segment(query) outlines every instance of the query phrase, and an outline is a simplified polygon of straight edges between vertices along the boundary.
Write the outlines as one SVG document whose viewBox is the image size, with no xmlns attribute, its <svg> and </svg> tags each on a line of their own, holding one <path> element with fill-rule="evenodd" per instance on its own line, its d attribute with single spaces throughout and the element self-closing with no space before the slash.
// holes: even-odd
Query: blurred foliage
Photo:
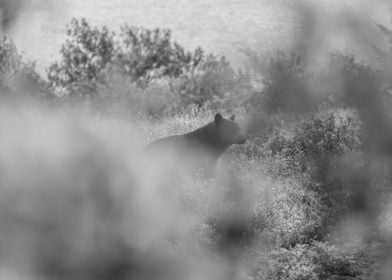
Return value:
<svg viewBox="0 0 392 280">
<path fill-rule="evenodd" d="M 273 114 L 281 112 L 298 114 L 317 110 L 319 105 L 325 103 L 342 105 L 362 108 L 374 103 L 377 98 L 381 97 L 383 84 L 381 77 L 382 72 L 378 69 L 362 63 L 356 60 L 355 56 L 349 53 L 338 52 L 334 52 L 329 55 L 328 63 L 325 66 L 318 69 L 309 69 L 303 57 L 294 53 L 290 54 L 280 51 L 270 57 L 262 59 L 250 51 L 246 52 L 250 60 L 252 60 L 253 67 L 260 79 L 263 86 L 260 90 L 256 90 L 247 101 L 248 106 L 255 107 L 256 110 L 267 112 Z"/>
<path fill-rule="evenodd" d="M 4 95 L 18 95 L 26 97 L 33 95 L 40 97 L 49 97 L 48 91 L 46 89 L 46 84 L 36 71 L 34 62 L 26 62 L 11 39 L 4 37 L 0 43 L 0 81 L 1 93 Z"/>
<path fill-rule="evenodd" d="M 360 272 L 353 267 L 354 259 L 352 255 L 343 252 L 335 246 L 325 243 L 317 242 L 309 245 L 298 245 L 289 249 L 279 249 L 272 252 L 270 256 L 269 266 L 269 270 L 266 277 L 259 277 L 262 279 L 300 280 L 308 279 L 307 280 L 347 279 L 355 278 Z"/>
<path fill-rule="evenodd" d="M 256 55 L 250 52 L 247 53 L 253 61 L 254 68 L 262 76 L 263 89 L 257 92 L 249 99 L 248 103 L 258 107 L 271 113 L 282 111 L 301 112 L 310 107 L 310 103 L 309 83 L 312 80 L 313 76 L 305 71 L 305 65 L 300 57 L 294 54 L 288 55 L 282 51 L 277 51 L 275 56 L 265 59 L 260 60 Z"/>
</svg>

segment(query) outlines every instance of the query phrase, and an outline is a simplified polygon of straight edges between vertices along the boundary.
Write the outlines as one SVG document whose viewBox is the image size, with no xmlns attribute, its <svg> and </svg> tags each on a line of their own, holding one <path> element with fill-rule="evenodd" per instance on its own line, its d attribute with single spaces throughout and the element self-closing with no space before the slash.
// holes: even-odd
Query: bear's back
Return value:
<svg viewBox="0 0 392 280">
<path fill-rule="evenodd" d="M 175 136 L 170 136 L 159 139 L 149 144 L 145 149 L 145 153 L 153 167 L 164 170 L 170 170 L 171 173 L 175 173 L 181 175 L 192 175 L 199 172 L 209 176 L 214 172 L 216 160 L 212 160 L 207 149 L 203 144 L 187 135 L 173 135 Z"/>
</svg>

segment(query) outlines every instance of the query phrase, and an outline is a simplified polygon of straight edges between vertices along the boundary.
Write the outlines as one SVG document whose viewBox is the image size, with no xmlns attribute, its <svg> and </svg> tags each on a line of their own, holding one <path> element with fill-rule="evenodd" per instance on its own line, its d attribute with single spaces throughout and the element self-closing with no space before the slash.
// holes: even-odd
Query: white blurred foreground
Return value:
<svg viewBox="0 0 392 280">
<path fill-rule="evenodd" d="M 192 262 L 188 261 L 173 253 L 177 244 L 189 242 L 189 246 L 196 246 L 191 239 L 200 224 L 196 215 L 179 209 L 179 203 L 162 196 L 153 187 L 140 189 L 136 184 L 135 170 L 140 170 L 138 164 L 138 152 L 147 142 L 143 135 L 143 123 L 127 123 L 120 121 L 105 120 L 73 112 L 54 111 L 20 106 L 1 106 L 0 115 L 0 193 L 0 238 L 1 258 L 0 279 L 223 279 L 224 270 L 213 262 L 202 263 L 195 255 Z"/>
</svg>

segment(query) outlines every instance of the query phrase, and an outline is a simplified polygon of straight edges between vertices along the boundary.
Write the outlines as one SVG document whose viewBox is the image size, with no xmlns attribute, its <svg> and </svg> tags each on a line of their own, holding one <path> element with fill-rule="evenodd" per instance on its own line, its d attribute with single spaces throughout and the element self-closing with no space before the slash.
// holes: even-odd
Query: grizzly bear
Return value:
<svg viewBox="0 0 392 280">
<path fill-rule="evenodd" d="M 233 114 L 229 119 L 223 118 L 221 114 L 217 113 L 213 121 L 202 127 L 194 131 L 181 135 L 174 135 L 159 139 L 153 142 L 147 146 L 145 151 L 159 168 L 173 171 L 188 175 L 192 175 L 198 173 L 210 177 L 214 174 L 216 165 L 218 159 L 227 148 L 233 144 L 242 144 L 247 140 L 239 127 L 235 122 L 235 117 Z"/>
</svg>

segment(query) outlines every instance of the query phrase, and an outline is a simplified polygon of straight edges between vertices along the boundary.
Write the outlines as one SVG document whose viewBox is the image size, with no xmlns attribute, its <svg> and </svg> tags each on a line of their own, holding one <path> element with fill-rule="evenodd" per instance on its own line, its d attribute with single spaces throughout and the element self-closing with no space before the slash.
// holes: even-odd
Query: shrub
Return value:
<svg viewBox="0 0 392 280">
<path fill-rule="evenodd" d="M 304 222 L 300 226 L 303 230 L 301 234 L 284 240 L 290 245 L 307 242 L 313 239 L 322 240 L 328 232 L 329 227 L 337 223 L 342 215 L 348 211 L 355 192 L 358 187 L 357 181 L 353 180 L 361 162 L 354 155 L 360 152 L 362 143 L 362 126 L 355 112 L 348 110 L 336 110 L 332 112 L 324 112 L 313 113 L 306 119 L 295 124 L 291 124 L 289 128 L 281 128 L 273 134 L 264 146 L 266 156 L 270 154 L 269 161 L 270 173 L 276 177 L 297 178 L 307 196 L 311 194 L 317 206 L 315 213 L 310 220 L 314 222 L 305 226 Z M 296 213 L 289 209 L 288 213 Z M 306 199 L 301 203 L 306 203 Z"/>
<path fill-rule="evenodd" d="M 29 96 L 44 97 L 49 97 L 48 93 L 46 90 L 46 83 L 44 82 L 36 71 L 34 62 L 25 61 L 13 42 L 13 41 L 5 37 L 4 37 L 0 43 L 0 85 L 2 94 L 22 95 L 25 97 Z"/>
<path fill-rule="evenodd" d="M 312 113 L 308 119 L 301 122 L 290 131 L 284 130 L 276 131 L 267 144 L 268 149 L 274 154 L 280 154 L 296 161 L 302 158 L 302 163 L 310 162 L 310 160 L 316 160 L 325 155 L 337 155 L 357 150 L 362 146 L 362 137 L 361 124 L 355 113 L 351 117 L 349 112 L 344 116 L 337 117 L 336 113 L 330 112 L 324 116 L 317 113 Z"/>
<path fill-rule="evenodd" d="M 380 76 L 378 71 L 367 65 L 363 64 L 356 60 L 354 56 L 350 54 L 340 53 L 332 53 L 330 56 L 330 61 L 326 71 L 319 74 L 319 78 L 325 86 L 330 88 L 331 97 L 334 99 L 334 102 L 340 102 L 348 106 L 351 106 L 359 108 L 368 108 L 375 105 L 375 101 L 380 97 L 381 88 L 382 84 L 379 78 Z"/>
<path fill-rule="evenodd" d="M 186 107 L 191 104 L 196 104 L 200 106 L 207 103 L 215 107 L 222 107 L 223 103 L 226 102 L 238 93 L 239 88 L 237 82 L 239 79 L 236 73 L 227 60 L 223 57 L 220 58 L 213 55 L 205 55 L 201 50 L 199 55 L 203 63 L 192 66 L 189 70 L 184 72 L 176 78 L 170 80 L 171 89 L 175 96 L 179 100 L 179 104 Z"/>
<path fill-rule="evenodd" d="M 324 210 L 323 205 L 320 204 L 318 194 L 305 188 L 298 180 L 291 179 L 287 180 L 276 180 L 273 186 L 274 191 L 274 195 L 264 208 L 266 219 L 268 224 L 267 228 L 276 236 L 276 244 L 287 248 L 296 244 L 300 244 L 307 243 L 314 239 L 319 239 L 318 231 L 322 222 L 322 215 Z"/>
<path fill-rule="evenodd" d="M 300 112 L 307 111 L 312 108 L 313 102 L 312 98 L 315 96 L 309 89 L 309 85 L 313 82 L 313 75 L 305 71 L 305 65 L 301 57 L 294 54 L 288 55 L 281 51 L 277 51 L 276 55 L 271 58 L 261 60 L 257 57 L 253 57 L 256 70 L 262 78 L 263 88 L 255 92 L 252 97 L 247 101 L 249 105 L 272 113 L 281 112 Z M 248 53 L 248 55 L 255 56 L 253 55 Z"/>
<path fill-rule="evenodd" d="M 318 69 L 310 68 L 303 57 L 294 53 L 288 54 L 282 51 L 277 51 L 275 56 L 265 59 L 260 59 L 258 55 L 248 51 L 247 54 L 252 61 L 255 71 L 262 81 L 263 87 L 255 91 L 247 101 L 247 105 L 272 113 L 280 112 L 299 113 L 308 112 L 317 109 L 317 106 L 323 103 L 328 102 L 363 108 L 376 105 L 385 84 L 381 78 L 383 76 L 381 72 L 357 60 L 352 54 L 337 52 L 331 53 L 329 57 L 329 61 L 326 66 Z M 386 61 L 385 57 L 379 60 Z"/>
<path fill-rule="evenodd" d="M 260 279 L 264 279 L 297 280 L 311 280 L 344 279 L 344 277 L 350 278 L 358 276 L 360 273 L 354 266 L 354 259 L 352 255 L 346 252 L 342 248 L 326 243 L 316 242 L 309 245 L 297 245 L 289 249 L 282 248 L 271 252 L 268 264 L 268 272 L 264 275 L 260 274 Z"/>
</svg>

